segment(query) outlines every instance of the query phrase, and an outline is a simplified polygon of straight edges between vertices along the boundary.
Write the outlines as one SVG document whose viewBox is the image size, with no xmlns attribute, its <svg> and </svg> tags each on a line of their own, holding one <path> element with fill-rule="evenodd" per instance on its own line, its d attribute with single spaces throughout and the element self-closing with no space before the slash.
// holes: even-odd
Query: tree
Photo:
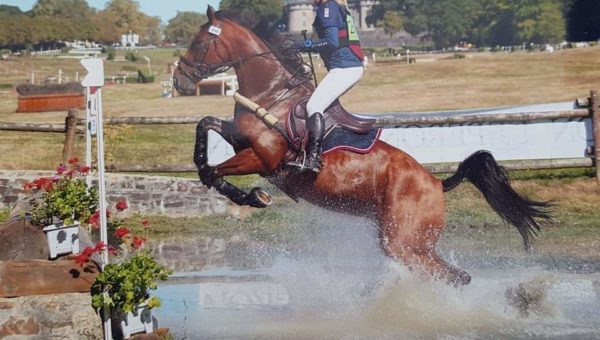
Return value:
<svg viewBox="0 0 600 340">
<path fill-rule="evenodd" d="M 235 10 L 240 11 L 243 15 L 260 17 L 264 18 L 270 22 L 274 22 L 282 17 L 283 11 L 283 1 L 279 0 L 220 0 L 220 9 L 225 10 Z"/>
<path fill-rule="evenodd" d="M 148 44 L 158 45 L 162 39 L 162 26 L 160 17 L 144 16 L 142 23 L 143 29 L 140 33 L 142 42 Z"/>
<path fill-rule="evenodd" d="M 518 6 L 516 12 L 515 23 L 518 28 L 518 37 L 521 42 L 529 42 L 538 43 L 557 42 L 561 41 L 565 38 L 566 32 L 566 25 L 562 10 L 562 4 L 557 0 L 531 0 Z"/>
<path fill-rule="evenodd" d="M 165 40 L 174 43 L 189 45 L 199 30 L 201 25 L 205 23 L 207 20 L 206 16 L 200 13 L 186 11 L 182 12 L 178 11 L 176 16 L 170 20 L 164 30 Z"/>
<path fill-rule="evenodd" d="M 145 15 L 140 12 L 140 6 L 138 2 L 133 0 L 109 0 L 104 11 L 107 15 L 110 21 L 105 24 L 110 24 L 115 25 L 122 34 L 132 31 L 139 34 L 142 30 L 144 17 Z"/>
<path fill-rule="evenodd" d="M 36 4 L 32 7 L 31 13 L 33 17 L 40 16 L 49 16 L 73 19 L 87 20 L 93 13 L 86 0 L 38 0 Z"/>
<path fill-rule="evenodd" d="M 6 14 L 10 16 L 22 15 L 24 14 L 18 6 L 2 5 L 0 5 L 0 14 Z"/>
<path fill-rule="evenodd" d="M 393 37 L 393 34 L 399 31 L 403 28 L 403 23 L 404 21 L 402 15 L 397 11 L 389 11 L 385 13 L 383 20 L 383 25 L 384 31 L 392 37 Z"/>
<path fill-rule="evenodd" d="M 34 30 L 34 26 L 31 19 L 27 16 L 23 15 L 15 16 L 9 16 L 5 14 L 0 14 L 0 45 L 21 45 L 35 43 Z"/>
<path fill-rule="evenodd" d="M 97 29 L 97 39 L 107 43 L 120 41 L 121 35 L 130 31 L 139 35 L 142 42 L 151 43 L 158 43 L 160 40 L 160 19 L 156 17 L 151 17 L 141 12 L 139 2 L 132 0 L 110 0 L 104 10 L 100 12 L 101 21 L 95 18 L 94 22 Z"/>
<path fill-rule="evenodd" d="M 95 29 L 92 35 L 93 39 L 92 40 L 108 44 L 109 44 L 121 41 L 121 36 L 124 32 L 113 23 L 114 18 L 110 12 L 104 11 L 100 11 L 97 15 L 93 16 L 91 20 L 91 26 Z"/>
</svg>

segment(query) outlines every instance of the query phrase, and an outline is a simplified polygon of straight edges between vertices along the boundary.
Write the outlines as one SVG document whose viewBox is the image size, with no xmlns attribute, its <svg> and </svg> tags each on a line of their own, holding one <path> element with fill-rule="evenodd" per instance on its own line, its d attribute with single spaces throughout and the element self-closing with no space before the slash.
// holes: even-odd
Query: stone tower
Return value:
<svg viewBox="0 0 600 340">
<path fill-rule="evenodd" d="M 313 4 L 313 0 L 285 0 L 284 4 L 288 19 L 288 32 L 299 32 L 305 29 L 312 32 L 312 26 L 315 16 L 315 8 Z M 374 5 L 378 4 L 379 0 L 362 0 L 354 2 L 350 1 L 349 9 L 354 19 L 355 24 L 359 30 L 367 30 L 372 28 L 367 25 L 366 18 Z"/>
<path fill-rule="evenodd" d="M 299 32 L 305 29 L 312 32 L 312 24 L 315 18 L 315 9 L 312 0 L 285 0 L 284 4 L 288 19 L 288 32 Z"/>
</svg>

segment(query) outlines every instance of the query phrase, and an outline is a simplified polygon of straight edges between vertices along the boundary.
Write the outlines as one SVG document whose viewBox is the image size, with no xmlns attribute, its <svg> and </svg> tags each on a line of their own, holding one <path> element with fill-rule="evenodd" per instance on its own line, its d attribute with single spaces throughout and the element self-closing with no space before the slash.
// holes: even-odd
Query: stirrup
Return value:
<svg viewBox="0 0 600 340">
<path fill-rule="evenodd" d="M 302 162 L 290 161 L 292 162 L 287 162 L 286 165 L 291 167 L 300 172 L 304 172 L 308 170 L 318 174 L 320 173 L 320 167 L 308 167 L 307 164 L 307 155 L 305 150 L 301 151 L 303 152 Z"/>
</svg>

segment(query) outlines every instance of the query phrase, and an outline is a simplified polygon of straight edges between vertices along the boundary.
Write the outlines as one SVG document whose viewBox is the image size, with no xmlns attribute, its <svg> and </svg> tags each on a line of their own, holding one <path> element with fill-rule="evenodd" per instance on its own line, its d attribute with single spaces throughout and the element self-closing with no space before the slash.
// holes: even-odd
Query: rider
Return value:
<svg viewBox="0 0 600 340">
<path fill-rule="evenodd" d="M 359 43 L 358 37 L 348 10 L 346 0 L 314 0 L 314 4 L 318 6 L 317 13 L 313 26 L 319 38 L 314 40 L 306 40 L 295 45 L 297 49 L 307 52 L 318 51 L 325 64 L 328 73 L 314 91 L 306 105 L 307 113 L 306 121 L 309 140 L 307 158 L 305 162 L 305 167 L 319 174 L 321 165 L 321 145 L 324 135 L 325 127 L 323 113 L 333 102 L 356 84 L 361 78 L 363 74 L 363 64 L 364 56 Z"/>
</svg>

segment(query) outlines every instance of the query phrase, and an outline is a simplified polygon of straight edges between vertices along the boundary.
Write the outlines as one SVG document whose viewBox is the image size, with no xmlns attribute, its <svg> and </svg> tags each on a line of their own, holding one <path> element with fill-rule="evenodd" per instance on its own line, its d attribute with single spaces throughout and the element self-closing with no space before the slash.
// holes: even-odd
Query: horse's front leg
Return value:
<svg viewBox="0 0 600 340">
<path fill-rule="evenodd" d="M 194 153 L 194 161 L 197 167 L 199 176 L 202 183 L 210 188 L 213 187 L 220 193 L 239 205 L 247 205 L 258 208 L 263 208 L 271 204 L 271 199 L 269 195 L 260 188 L 255 188 L 248 194 L 221 178 L 226 175 L 239 175 L 257 173 L 262 172 L 262 167 L 259 160 L 253 153 L 252 149 L 244 148 L 248 145 L 246 141 L 242 140 L 236 132 L 231 122 L 222 120 L 214 117 L 205 117 L 198 123 L 196 131 L 196 141 Z M 226 141 L 232 145 L 237 154 L 229 160 L 216 167 L 212 167 L 208 165 L 208 155 L 207 151 L 208 133 L 210 129 L 220 134 Z"/>
</svg>

